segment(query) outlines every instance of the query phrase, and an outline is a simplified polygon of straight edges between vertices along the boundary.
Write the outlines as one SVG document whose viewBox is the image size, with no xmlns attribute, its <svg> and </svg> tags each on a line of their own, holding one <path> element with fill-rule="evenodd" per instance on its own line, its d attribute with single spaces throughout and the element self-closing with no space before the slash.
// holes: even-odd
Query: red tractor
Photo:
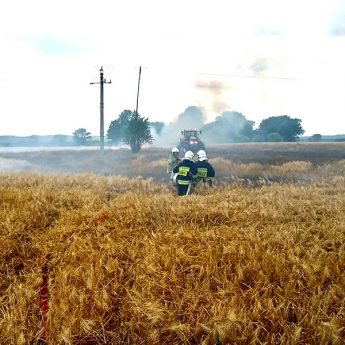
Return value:
<svg viewBox="0 0 345 345">
<path fill-rule="evenodd" d="M 205 150 L 205 144 L 200 140 L 199 135 L 203 133 L 202 132 L 198 130 L 194 129 L 195 130 L 185 130 L 181 131 L 182 137 L 180 138 L 180 142 L 178 146 L 180 153 L 184 155 L 185 152 L 189 150 L 193 151 L 194 155 L 195 154 L 200 150 Z"/>
</svg>

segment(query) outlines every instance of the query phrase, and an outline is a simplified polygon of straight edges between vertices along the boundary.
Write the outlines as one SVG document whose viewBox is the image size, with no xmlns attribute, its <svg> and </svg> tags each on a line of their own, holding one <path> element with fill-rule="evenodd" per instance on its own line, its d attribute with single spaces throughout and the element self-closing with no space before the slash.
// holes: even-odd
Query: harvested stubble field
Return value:
<svg viewBox="0 0 345 345">
<path fill-rule="evenodd" d="M 345 143 L 250 143 L 246 144 L 231 144 L 214 146 L 207 149 L 209 159 L 216 169 L 218 180 L 224 182 L 244 182 L 248 184 L 260 185 L 264 183 L 277 182 L 297 182 L 304 183 L 320 181 L 331 176 L 343 176 L 345 169 Z M 131 154 L 128 149 L 122 149 L 116 150 L 106 149 L 102 158 L 98 150 L 90 151 L 47 151 L 12 153 L 0 153 L 0 172 L 11 172 L 70 173 L 93 173 L 97 175 L 110 176 L 118 175 L 129 177 L 151 178 L 158 182 L 167 181 L 166 166 L 170 148 L 156 148 L 152 147 L 143 149 L 139 154 Z"/>
<path fill-rule="evenodd" d="M 189 197 L 176 197 L 168 185 L 155 179 L 133 179 L 117 176 L 99 176 L 91 174 L 0 173 L 0 305 L 0 344 L 35 344 L 42 335 L 39 292 L 42 284 L 41 266 L 47 254 L 51 254 L 49 277 L 50 294 L 47 327 L 48 344 L 343 344 L 345 337 L 345 171 L 341 160 L 318 165 L 309 161 L 257 166 L 234 162 L 219 156 L 225 174 L 214 189 L 199 188 Z M 233 173 L 227 170 L 229 166 L 244 169 L 280 169 L 281 177 L 297 173 L 314 174 L 314 178 L 293 183 L 265 183 L 253 186 L 236 181 L 227 184 L 226 176 Z M 156 156 L 152 161 L 163 159 Z"/>
</svg>

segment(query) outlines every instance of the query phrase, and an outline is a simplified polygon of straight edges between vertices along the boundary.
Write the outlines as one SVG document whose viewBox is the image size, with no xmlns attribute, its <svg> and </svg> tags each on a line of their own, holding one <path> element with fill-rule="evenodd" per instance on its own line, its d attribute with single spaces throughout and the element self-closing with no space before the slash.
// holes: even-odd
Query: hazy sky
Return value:
<svg viewBox="0 0 345 345">
<path fill-rule="evenodd" d="M 308 136 L 315 133 L 328 134 L 345 133 L 345 0 L 208 0 L 108 0 L 89 1 L 69 0 L 50 1 L 30 0 L 11 0 L 0 3 L 0 38 L 1 42 L 0 65 L 0 135 L 61 134 L 72 134 L 75 129 L 84 127 L 94 135 L 99 134 L 99 85 L 89 85 L 94 81 L 99 81 L 99 69 L 103 65 L 105 78 L 113 83 L 105 86 L 105 129 L 125 109 L 135 110 L 138 71 L 139 65 L 143 68 L 138 112 L 152 121 L 170 122 L 191 105 L 201 106 L 209 122 L 226 110 L 240 111 L 258 126 L 261 120 L 270 116 L 287 115 L 300 118 Z"/>
</svg>

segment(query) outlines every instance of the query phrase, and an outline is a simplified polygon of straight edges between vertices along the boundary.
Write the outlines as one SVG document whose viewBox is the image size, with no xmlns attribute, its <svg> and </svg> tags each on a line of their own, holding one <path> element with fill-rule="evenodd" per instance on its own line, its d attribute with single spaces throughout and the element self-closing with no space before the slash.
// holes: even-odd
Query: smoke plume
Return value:
<svg viewBox="0 0 345 345">
<path fill-rule="evenodd" d="M 180 136 L 182 130 L 187 129 L 200 129 L 204 124 L 204 114 L 201 109 L 195 106 L 190 106 L 185 109 L 185 111 L 178 116 L 174 121 L 169 123 L 163 128 L 161 133 L 159 137 L 157 137 L 153 144 L 156 146 L 170 146 L 170 147 L 178 145 Z"/>
<path fill-rule="evenodd" d="M 253 64 L 250 67 L 251 71 L 255 74 L 261 74 L 265 72 L 269 69 L 269 62 L 267 58 L 261 57 L 257 57 Z"/>
<path fill-rule="evenodd" d="M 230 87 L 221 82 L 217 80 L 203 81 L 205 80 L 198 80 L 195 84 L 196 89 L 203 91 L 203 96 L 201 101 L 199 101 L 199 106 L 206 109 L 206 111 L 209 110 L 209 112 L 217 115 L 227 110 L 231 110 L 232 108 L 228 101 L 228 100 L 224 94 L 226 90 L 230 89 Z"/>
<path fill-rule="evenodd" d="M 202 128 L 203 134 L 203 139 L 206 145 L 209 145 L 226 143 L 242 141 L 247 141 L 252 134 L 253 128 L 253 122 L 246 119 L 244 115 L 238 112 L 233 111 L 229 112 L 224 112 L 213 121 L 207 124 Z"/>
</svg>

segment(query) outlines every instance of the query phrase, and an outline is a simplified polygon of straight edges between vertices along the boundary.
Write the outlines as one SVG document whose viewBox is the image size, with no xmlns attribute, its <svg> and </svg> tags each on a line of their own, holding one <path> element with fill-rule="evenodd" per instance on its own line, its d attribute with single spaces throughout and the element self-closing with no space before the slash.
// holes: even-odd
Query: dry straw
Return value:
<svg viewBox="0 0 345 345">
<path fill-rule="evenodd" d="M 0 182 L 0 301 L 0 344 L 35 344 L 40 336 L 39 295 L 42 260 L 49 252 L 57 263 L 50 273 L 50 305 L 47 325 L 50 344 L 217 344 L 326 344 L 341 344 L 345 338 L 344 310 L 345 304 L 345 182 L 341 175 L 327 182 L 309 186 L 280 184 L 251 188 L 238 185 L 221 185 L 211 190 L 205 188 L 186 198 L 177 198 L 168 186 L 148 180 L 88 175 L 62 175 L 2 174 Z M 299 167 L 298 172 L 309 173 L 310 164 L 292 163 Z M 291 170 L 291 164 L 284 171 Z"/>
</svg>

